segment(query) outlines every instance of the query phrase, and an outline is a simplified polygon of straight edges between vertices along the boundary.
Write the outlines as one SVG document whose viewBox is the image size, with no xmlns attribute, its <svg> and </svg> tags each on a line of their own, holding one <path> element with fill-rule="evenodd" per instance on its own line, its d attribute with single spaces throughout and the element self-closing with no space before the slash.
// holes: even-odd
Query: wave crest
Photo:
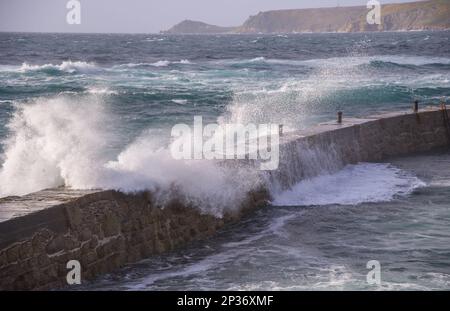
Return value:
<svg viewBox="0 0 450 311">
<path fill-rule="evenodd" d="M 60 96 L 50 99 L 41 98 L 32 103 L 20 105 L 8 125 L 10 137 L 5 143 L 4 161 L 0 173 L 0 197 L 11 195 L 21 195 L 49 188 L 63 186 L 76 189 L 114 189 L 127 192 L 147 190 L 157 191 L 163 201 L 174 193 L 186 202 L 204 209 L 204 211 L 220 217 L 226 209 L 237 209 L 245 198 L 248 192 L 258 187 L 261 182 L 258 172 L 252 169 L 219 165 L 216 161 L 202 160 L 174 160 L 170 153 L 170 147 L 153 131 L 146 132 L 132 142 L 116 155 L 110 152 L 116 138 L 122 135 L 115 130 L 116 120 L 106 109 L 101 101 L 102 97 L 92 95 L 76 100 L 67 96 Z"/>
<path fill-rule="evenodd" d="M 20 72 L 37 71 L 47 71 L 45 72 L 54 71 L 59 71 L 69 73 L 87 73 L 95 71 L 99 69 L 95 64 L 82 61 L 74 61 L 76 62 L 70 61 L 64 61 L 59 65 L 50 64 L 38 65 L 31 65 L 25 62 L 21 66 L 18 71 Z"/>
</svg>

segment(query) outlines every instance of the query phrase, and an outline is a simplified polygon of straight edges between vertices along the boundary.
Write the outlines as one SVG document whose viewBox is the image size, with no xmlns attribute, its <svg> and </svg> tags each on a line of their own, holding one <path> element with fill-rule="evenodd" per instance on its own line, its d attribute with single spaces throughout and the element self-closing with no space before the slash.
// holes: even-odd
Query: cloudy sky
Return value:
<svg viewBox="0 0 450 311">
<path fill-rule="evenodd" d="M 79 0 L 81 4 L 81 25 L 69 25 L 66 21 L 67 12 L 66 5 L 69 0 L 0 0 L 0 31 L 69 32 L 111 32 L 134 33 L 152 33 L 167 29 L 185 19 L 198 20 L 213 24 L 224 26 L 234 26 L 242 24 L 247 17 L 262 11 L 278 9 L 345 6 L 356 5 L 366 5 L 367 0 Z M 381 0 L 380 3 L 409 2 L 413 0 Z"/>
</svg>

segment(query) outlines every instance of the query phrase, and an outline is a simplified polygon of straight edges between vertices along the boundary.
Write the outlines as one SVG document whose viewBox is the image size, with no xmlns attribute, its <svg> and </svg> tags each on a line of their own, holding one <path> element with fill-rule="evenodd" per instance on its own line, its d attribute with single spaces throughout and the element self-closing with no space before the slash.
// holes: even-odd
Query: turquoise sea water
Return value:
<svg viewBox="0 0 450 311">
<path fill-rule="evenodd" d="M 17 195 L 63 185 L 75 188 L 112 188 L 130 191 L 177 185 L 191 198 L 203 206 L 205 212 L 220 213 L 221 209 L 233 206 L 234 200 L 259 183 L 252 174 L 223 171 L 212 164 L 203 162 L 187 165 L 172 160 L 167 151 L 171 127 L 178 123 L 191 124 L 195 115 L 203 116 L 205 122 L 282 123 L 289 131 L 334 118 L 338 110 L 344 111 L 344 116 L 362 116 L 383 111 L 410 109 L 412 101 L 417 99 L 424 105 L 450 99 L 450 32 L 406 32 L 402 33 L 191 36 L 143 35 L 101 35 L 0 33 L 0 196 Z M 449 289 L 450 279 L 450 191 L 449 154 L 444 152 L 391 160 L 387 163 L 371 164 L 363 163 L 301 182 L 283 193 L 277 193 L 271 205 L 238 225 L 228 228 L 215 238 L 162 257 L 153 258 L 86 285 L 92 289 Z M 365 280 L 367 260 L 379 260 L 382 268 L 382 284 L 379 288 L 368 285 Z"/>
</svg>

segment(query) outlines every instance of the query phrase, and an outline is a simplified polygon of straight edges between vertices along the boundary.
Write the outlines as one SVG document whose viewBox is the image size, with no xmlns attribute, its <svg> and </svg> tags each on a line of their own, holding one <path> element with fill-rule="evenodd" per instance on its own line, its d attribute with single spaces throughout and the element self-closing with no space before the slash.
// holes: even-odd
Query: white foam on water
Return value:
<svg viewBox="0 0 450 311">
<path fill-rule="evenodd" d="M 177 104 L 184 105 L 189 101 L 185 99 L 172 99 L 171 101 Z"/>
<path fill-rule="evenodd" d="M 151 274 L 145 277 L 125 283 L 123 286 L 129 290 L 144 290 L 150 287 L 159 281 L 161 281 L 176 278 L 186 278 L 192 276 L 197 276 L 212 270 L 217 271 L 223 265 L 238 258 L 242 251 L 237 250 L 232 252 L 222 252 L 212 255 L 179 268 L 172 269 L 168 269 L 168 271 L 164 271 Z"/>
<path fill-rule="evenodd" d="M 450 64 L 450 58 L 438 57 L 413 56 L 401 55 L 376 55 L 374 56 L 360 56 L 340 57 L 336 57 L 321 59 L 314 59 L 296 62 L 296 64 L 302 65 L 301 64 L 313 67 L 320 67 L 325 66 L 334 67 L 338 66 L 339 67 L 353 67 L 371 63 L 376 61 L 393 63 L 403 65 L 411 65 L 420 66 L 432 64 Z"/>
<path fill-rule="evenodd" d="M 115 65 L 111 68 L 114 69 L 129 68 L 133 68 L 142 66 L 146 66 L 150 64 L 144 63 L 127 63 L 125 64 Z"/>
<path fill-rule="evenodd" d="M 166 39 L 164 38 L 147 38 L 143 41 L 150 42 L 154 42 L 163 41 Z"/>
<path fill-rule="evenodd" d="M 381 55 L 367 56 L 364 55 L 360 56 L 355 56 L 335 57 L 300 60 L 292 59 L 270 59 L 263 57 L 258 57 L 250 59 L 239 59 L 223 61 L 214 61 L 220 63 L 243 64 L 260 63 L 284 65 L 294 66 L 321 67 L 327 66 L 328 67 L 337 67 L 344 68 L 353 67 L 371 63 L 372 62 L 376 61 L 393 63 L 401 65 L 409 65 L 420 66 L 434 64 L 442 64 L 446 65 L 450 64 L 450 58 L 440 57 L 413 56 L 407 55 Z"/>
<path fill-rule="evenodd" d="M 189 60 L 185 59 L 181 59 L 183 60 L 177 61 L 162 60 L 152 63 L 148 64 L 151 66 L 158 67 L 166 67 L 172 64 L 183 64 L 185 65 L 192 64 Z M 133 67 L 132 63 L 131 66 L 132 67 Z M 136 65 L 139 66 L 139 65 L 140 64 Z"/>
<path fill-rule="evenodd" d="M 0 173 L 0 197 L 11 195 L 21 195 L 48 188 L 64 186 L 76 189 L 115 189 L 127 192 L 146 190 L 160 190 L 165 195 L 170 195 L 173 191 L 188 204 L 193 204 L 216 216 L 221 216 L 226 208 L 238 208 L 248 192 L 257 187 L 261 181 L 257 171 L 247 168 L 219 166 L 216 161 L 202 160 L 175 160 L 170 153 L 170 146 L 161 144 L 161 138 L 152 131 L 147 131 L 133 141 L 116 156 L 110 154 L 109 147 L 120 133 L 114 132 L 115 117 L 104 107 L 101 96 L 88 95 L 80 99 L 75 99 L 69 96 L 60 95 L 54 98 L 41 98 L 32 103 L 17 105 L 14 115 L 7 125 L 10 135 L 4 143 L 4 151 Z"/>
<path fill-rule="evenodd" d="M 171 65 L 172 64 L 178 64 L 187 65 L 194 64 L 194 63 L 187 59 L 182 59 L 178 61 L 161 60 L 151 63 L 131 63 L 116 65 L 111 68 L 114 69 L 121 69 L 145 67 L 151 66 L 154 67 L 167 67 Z"/>
<path fill-rule="evenodd" d="M 324 268 L 318 269 L 320 273 L 315 272 L 312 268 L 307 278 L 302 275 L 291 275 L 290 278 L 286 278 L 283 280 L 259 281 L 255 282 L 249 282 L 241 284 L 233 285 L 226 290 L 251 291 L 258 291 L 270 290 L 274 291 L 315 290 L 343 290 L 347 289 L 352 285 L 361 281 L 354 275 L 354 272 L 344 265 L 330 264 L 324 264 Z"/>
<path fill-rule="evenodd" d="M 300 62 L 305 65 L 314 66 L 336 66 L 343 67 L 341 66 L 352 67 L 367 64 L 369 64 L 376 61 L 393 63 L 401 65 L 411 65 L 420 66 L 432 64 L 450 64 L 450 58 L 438 57 L 412 56 L 404 55 L 377 55 L 373 56 L 361 56 L 341 57 L 337 57 L 322 59 L 313 59 Z"/>
<path fill-rule="evenodd" d="M 178 62 L 174 62 L 176 63 L 183 64 L 192 64 L 192 62 L 186 59 L 183 59 Z"/>
<path fill-rule="evenodd" d="M 22 65 L 18 70 L 20 72 L 34 71 L 45 70 L 57 70 L 70 73 L 76 73 L 74 72 L 83 73 L 87 73 L 99 70 L 99 68 L 95 64 L 82 61 L 72 61 L 63 61 L 60 65 L 49 64 L 39 65 L 35 65 L 24 63 Z"/>
<path fill-rule="evenodd" d="M 393 200 L 396 196 L 407 195 L 411 193 L 416 188 L 425 186 L 425 183 L 416 177 L 389 164 L 383 163 L 361 163 L 356 165 L 348 165 L 343 169 L 335 174 L 323 175 L 301 181 L 288 190 L 278 194 L 276 194 L 272 203 L 276 206 L 308 206 L 338 204 L 341 205 L 355 205 L 368 202 L 381 202 Z"/>
<path fill-rule="evenodd" d="M 252 59 L 251 59 L 247 62 L 265 62 L 266 60 L 266 58 L 264 57 L 257 57 Z"/>
<path fill-rule="evenodd" d="M 156 67 L 166 67 L 170 65 L 170 61 L 166 60 L 161 60 L 154 63 L 152 63 L 149 65 Z"/>
<path fill-rule="evenodd" d="M 119 93 L 116 91 L 112 90 L 107 87 L 99 87 L 93 86 L 95 87 L 90 87 L 87 89 L 87 93 L 91 94 L 108 95 L 116 95 Z"/>
</svg>

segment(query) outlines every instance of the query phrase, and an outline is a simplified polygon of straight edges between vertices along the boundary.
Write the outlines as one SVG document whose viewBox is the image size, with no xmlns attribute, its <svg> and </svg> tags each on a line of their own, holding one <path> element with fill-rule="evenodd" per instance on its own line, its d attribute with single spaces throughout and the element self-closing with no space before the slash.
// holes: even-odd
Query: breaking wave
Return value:
<svg viewBox="0 0 450 311">
<path fill-rule="evenodd" d="M 149 66 L 154 67 L 167 67 L 171 65 L 172 64 L 177 64 L 186 65 L 193 64 L 192 62 L 186 59 L 182 59 L 178 61 L 161 60 L 151 63 L 130 63 L 113 66 L 113 69 L 118 68 L 144 68 Z"/>
<path fill-rule="evenodd" d="M 50 72 L 55 71 L 59 71 L 69 73 L 88 73 L 100 70 L 95 64 L 81 61 L 73 61 L 63 61 L 60 65 L 49 64 L 39 65 L 35 65 L 24 63 L 22 65 L 18 70 L 20 72 L 37 71 Z"/>
<path fill-rule="evenodd" d="M 370 202 L 377 202 L 392 201 L 396 196 L 409 195 L 415 188 L 426 186 L 421 180 L 389 164 L 365 163 L 361 163 L 356 165 L 349 165 L 335 174 L 323 175 L 304 180 L 296 184 L 290 189 L 275 196 L 273 204 L 277 206 L 307 206 L 336 204 L 341 205 L 355 205 Z"/>
<path fill-rule="evenodd" d="M 11 134 L 4 144 L 3 165 L 0 171 L 0 196 L 21 195 L 43 189 L 64 186 L 76 189 L 115 189 L 127 192 L 146 190 L 156 191 L 162 193 L 161 197 L 174 192 L 188 203 L 200 206 L 210 213 L 221 216 L 225 210 L 239 206 L 248 192 L 255 189 L 265 183 L 260 172 L 253 168 L 236 167 L 219 165 L 217 162 L 205 160 L 174 160 L 170 153 L 170 146 L 154 131 L 150 130 L 142 134 L 117 153 L 112 152 L 115 141 L 120 134 L 113 128 L 118 119 L 107 110 L 101 100 L 101 96 L 87 95 L 77 100 L 64 96 L 48 99 L 39 99 L 32 103 L 17 105 L 14 115 L 8 124 L 8 129 Z M 420 180 L 388 164 L 364 164 L 350 165 L 337 173 L 330 175 L 323 175 L 301 181 L 285 192 L 274 194 L 273 205 L 317 205 L 332 204 L 353 205 L 365 202 L 390 201 L 396 196 L 409 194 L 416 188 L 424 185 Z"/>
<path fill-rule="evenodd" d="M 261 182 L 256 171 L 242 168 L 222 167 L 213 161 L 201 160 L 174 160 L 167 145 L 161 144 L 161 138 L 156 136 L 152 130 L 144 133 L 122 149 L 118 154 L 113 154 L 111 150 L 119 133 L 114 131 L 114 124 L 118 121 L 105 107 L 99 97 L 90 95 L 77 100 L 69 97 L 59 96 L 52 99 L 40 99 L 30 104 L 18 105 L 13 117 L 7 125 L 11 134 L 4 144 L 3 165 L 0 171 L 0 196 L 20 195 L 48 188 L 63 186 L 78 189 L 115 189 L 127 192 L 146 190 L 162 191 L 161 198 L 173 191 L 187 202 L 205 208 L 207 212 L 220 216 L 226 208 L 236 208 L 243 200 L 249 191 L 256 188 Z"/>
</svg>

